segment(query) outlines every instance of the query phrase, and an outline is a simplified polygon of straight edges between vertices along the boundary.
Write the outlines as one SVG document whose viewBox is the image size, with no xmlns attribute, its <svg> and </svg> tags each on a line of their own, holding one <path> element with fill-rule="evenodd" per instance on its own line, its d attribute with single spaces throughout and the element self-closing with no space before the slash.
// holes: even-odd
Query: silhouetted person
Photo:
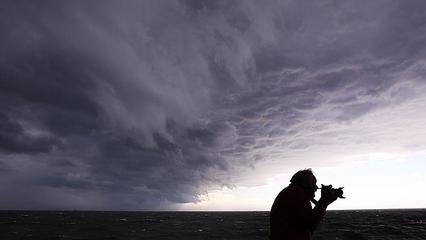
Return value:
<svg viewBox="0 0 426 240">
<path fill-rule="evenodd" d="M 310 240 L 314 231 L 325 214 L 327 206 L 336 200 L 337 198 L 336 194 L 331 190 L 331 185 L 322 187 L 321 192 L 321 197 L 319 201 L 314 200 L 315 193 L 319 187 L 316 184 L 317 180 L 310 169 L 308 169 L 299 171 L 291 178 L 289 186 L 285 188 L 279 193 L 274 202 L 270 214 L 270 240 Z M 317 205 L 312 209 L 310 201 L 314 202 Z"/>
</svg>

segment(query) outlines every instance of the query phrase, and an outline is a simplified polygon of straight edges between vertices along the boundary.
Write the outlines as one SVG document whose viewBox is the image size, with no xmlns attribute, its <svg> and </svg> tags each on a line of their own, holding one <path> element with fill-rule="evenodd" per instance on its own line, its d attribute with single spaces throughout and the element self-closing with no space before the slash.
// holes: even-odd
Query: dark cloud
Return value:
<svg viewBox="0 0 426 240">
<path fill-rule="evenodd" d="M 2 113 L 0 113 L 0 151 L 6 153 L 25 153 L 32 154 L 44 152 L 48 152 L 56 146 L 58 145 L 57 140 L 51 137 L 41 136 L 35 136 L 25 132 L 21 125 L 19 123 L 9 119 L 9 117 Z"/>
<path fill-rule="evenodd" d="M 424 85 L 424 65 L 426 34 L 426 15 L 422 10 L 423 1 L 407 1 L 365 3 L 338 1 L 326 1 L 315 3 L 270 0 L 261 3 L 256 1 L 178 1 L 171 3 L 159 1 L 131 1 L 118 4 L 113 1 L 46 1 L 37 4 L 23 1 L 3 1 L 0 5 L 0 108 L 0 171 L 9 173 L 0 177 L 1 208 L 134 209 L 168 209 L 179 203 L 194 202 L 210 189 L 233 184 L 241 170 L 252 167 L 258 162 L 277 155 L 285 160 L 296 151 L 307 151 L 316 145 L 326 145 L 331 138 L 343 133 L 334 133 L 321 139 L 309 137 L 338 124 L 348 124 L 378 110 L 399 104 L 414 97 Z M 6 186 L 12 182 L 17 185 L 16 190 Z"/>
</svg>

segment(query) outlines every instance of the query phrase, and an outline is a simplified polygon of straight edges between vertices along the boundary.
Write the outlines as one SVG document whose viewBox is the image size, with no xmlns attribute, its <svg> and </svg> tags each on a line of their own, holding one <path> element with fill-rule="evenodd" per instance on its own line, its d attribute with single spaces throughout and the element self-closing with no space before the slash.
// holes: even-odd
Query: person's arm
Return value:
<svg viewBox="0 0 426 240">
<path fill-rule="evenodd" d="M 327 207 L 333 202 L 337 199 L 337 198 L 336 194 L 332 191 L 332 185 L 330 185 L 326 186 L 322 185 L 321 192 L 321 197 L 319 201 L 315 201 L 315 206 L 313 210 L 312 211 L 312 220 L 310 224 L 310 229 L 312 234 L 317 227 L 324 216 L 326 212 Z"/>
<path fill-rule="evenodd" d="M 292 224 L 295 229 L 308 229 L 312 233 L 317 227 L 324 216 L 326 212 L 327 206 L 335 200 L 337 200 L 335 196 L 331 195 L 330 191 L 326 188 L 323 189 L 325 190 L 321 190 L 321 199 L 318 201 L 313 209 L 311 209 L 310 203 L 305 200 L 302 192 L 296 192 L 292 198 L 291 205 L 289 209 L 289 214 L 292 220 Z"/>
<path fill-rule="evenodd" d="M 291 220 L 294 229 L 300 229 L 298 230 L 308 229 L 312 233 L 316 228 L 319 224 L 325 214 L 326 209 L 328 205 L 321 204 L 317 204 L 312 210 L 309 203 L 305 201 L 294 201 L 292 207 L 290 208 L 292 221 Z"/>
<path fill-rule="evenodd" d="M 309 227 L 311 233 L 313 233 L 323 218 L 326 212 L 326 209 L 328 205 L 323 201 L 318 201 L 312 211 L 312 219 L 310 220 Z"/>
</svg>

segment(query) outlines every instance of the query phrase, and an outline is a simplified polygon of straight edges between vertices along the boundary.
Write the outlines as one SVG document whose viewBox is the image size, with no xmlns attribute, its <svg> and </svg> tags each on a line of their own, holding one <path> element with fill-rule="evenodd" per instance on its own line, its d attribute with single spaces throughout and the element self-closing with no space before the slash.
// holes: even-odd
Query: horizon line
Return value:
<svg viewBox="0 0 426 240">
<path fill-rule="evenodd" d="M 0 212 L 13 211 L 22 211 L 45 212 L 270 212 L 270 210 L 83 210 L 55 209 L 57 210 L 49 209 L 0 209 Z M 374 208 L 352 209 L 331 209 L 326 211 L 363 211 L 386 210 L 426 210 L 426 207 L 421 207 L 419 208 Z"/>
</svg>

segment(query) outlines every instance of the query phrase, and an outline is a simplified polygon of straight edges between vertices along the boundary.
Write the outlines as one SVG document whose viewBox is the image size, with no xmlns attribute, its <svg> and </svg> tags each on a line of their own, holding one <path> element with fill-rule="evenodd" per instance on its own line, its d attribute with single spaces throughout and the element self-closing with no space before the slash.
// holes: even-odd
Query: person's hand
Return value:
<svg viewBox="0 0 426 240">
<path fill-rule="evenodd" d="M 321 185 L 321 197 L 319 201 L 320 202 L 325 203 L 323 204 L 328 205 L 335 201 L 338 197 L 335 190 L 334 192 L 332 189 L 332 185 Z"/>
</svg>

